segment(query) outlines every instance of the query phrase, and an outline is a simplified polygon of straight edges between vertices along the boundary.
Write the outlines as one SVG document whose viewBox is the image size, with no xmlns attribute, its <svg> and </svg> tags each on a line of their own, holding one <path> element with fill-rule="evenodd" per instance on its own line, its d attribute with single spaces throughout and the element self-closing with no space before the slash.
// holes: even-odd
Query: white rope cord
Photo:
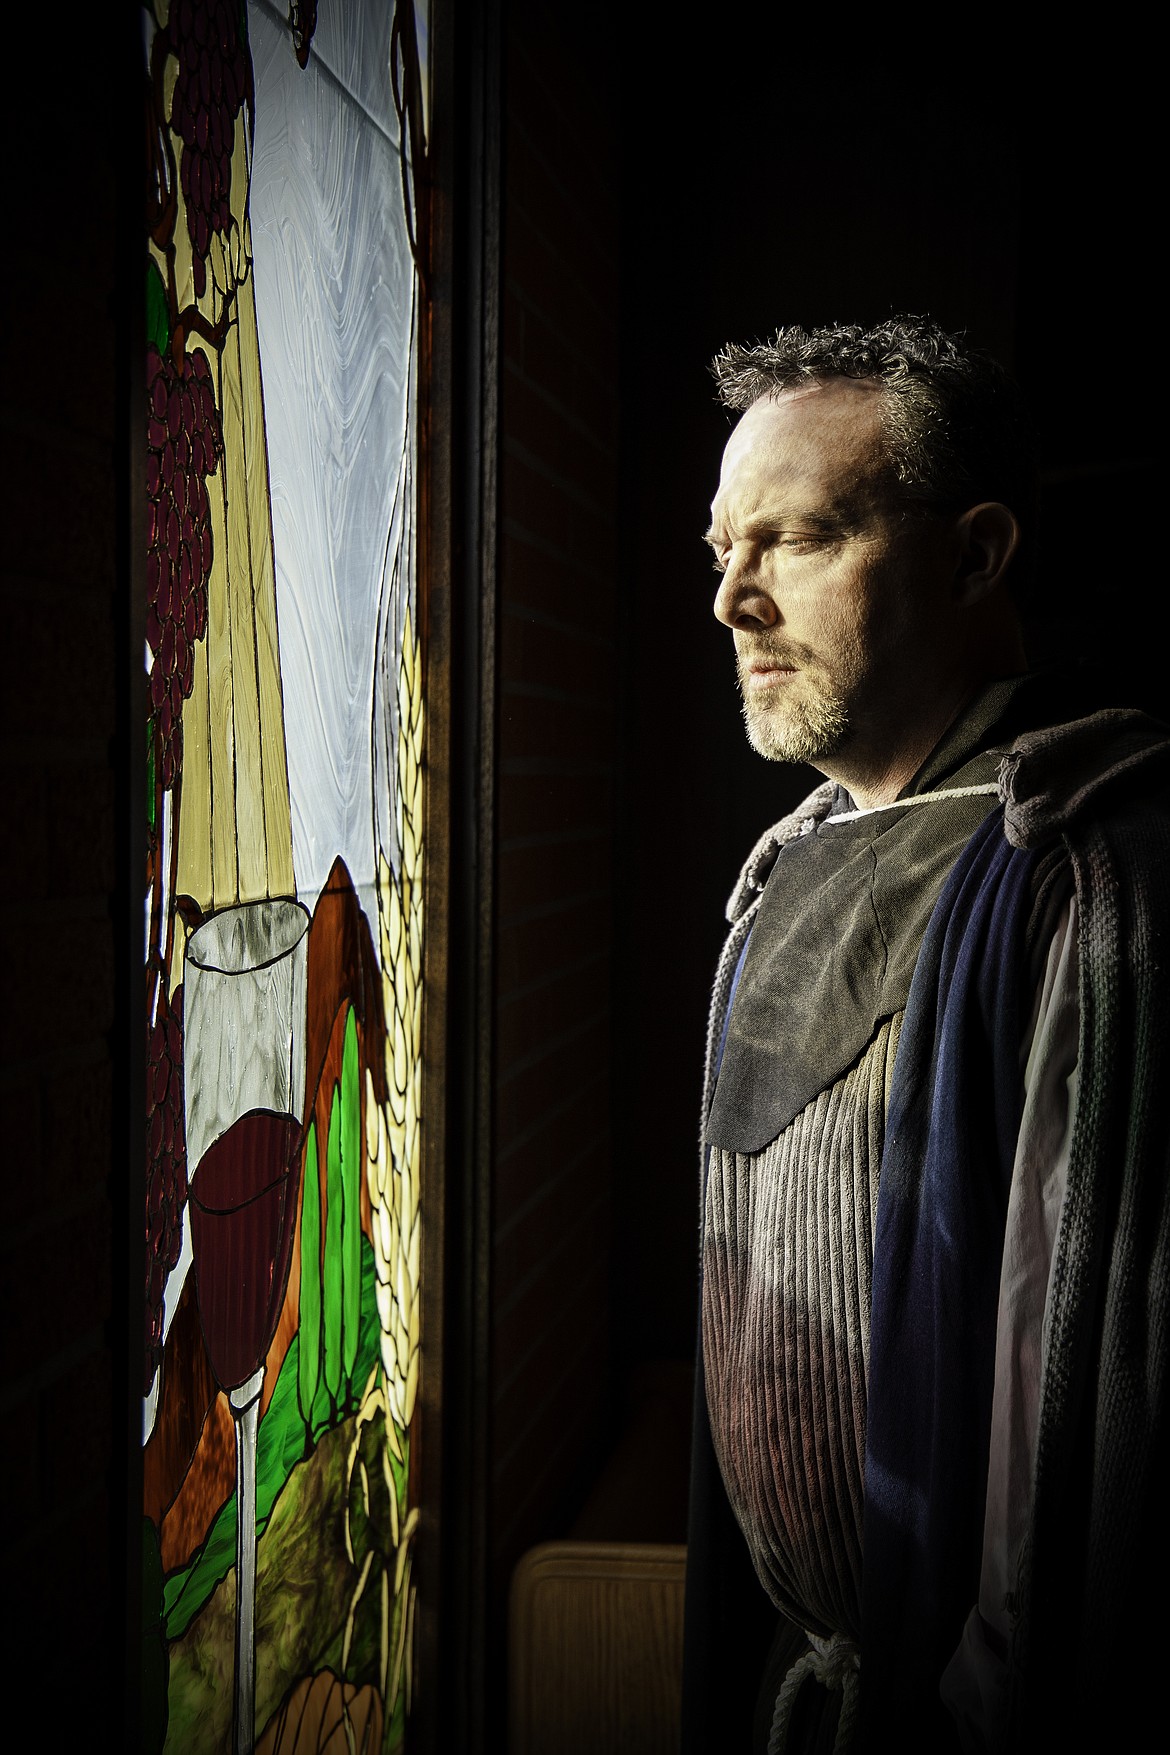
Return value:
<svg viewBox="0 0 1170 1755">
<path fill-rule="evenodd" d="M 811 1648 L 788 1672 L 777 1696 L 767 1747 L 767 1755 L 785 1755 L 793 1706 L 801 1685 L 810 1676 L 827 1688 L 840 1690 L 842 1697 L 832 1755 L 846 1755 L 852 1744 L 854 1726 L 858 1715 L 860 1654 L 855 1642 L 839 1632 L 827 1640 L 806 1632 Z"/>
<path fill-rule="evenodd" d="M 998 794 L 999 788 L 998 783 L 992 782 L 958 788 L 944 789 L 906 797 L 876 807 L 860 808 L 827 816 L 824 821 L 829 824 L 851 821 L 872 814 L 927 802 L 989 794 Z"/>
</svg>

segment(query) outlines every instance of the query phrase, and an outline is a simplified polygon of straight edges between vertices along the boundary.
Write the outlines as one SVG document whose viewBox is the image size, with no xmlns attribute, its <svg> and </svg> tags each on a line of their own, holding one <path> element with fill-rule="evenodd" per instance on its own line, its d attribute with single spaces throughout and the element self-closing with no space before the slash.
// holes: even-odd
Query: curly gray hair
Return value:
<svg viewBox="0 0 1170 1755">
<path fill-rule="evenodd" d="M 744 411 L 760 398 L 805 382 L 835 377 L 873 380 L 883 387 L 881 419 L 888 459 L 900 497 L 924 510 L 957 511 L 985 499 L 1006 503 L 1019 519 L 1022 540 L 1012 572 L 1017 591 L 1032 568 L 1037 505 L 1037 475 L 1033 431 L 1016 384 L 993 358 L 924 316 L 898 315 L 867 329 L 855 324 L 834 324 L 808 330 L 796 325 L 780 328 L 769 342 L 724 347 L 711 363 L 721 402 L 731 410 Z"/>
</svg>

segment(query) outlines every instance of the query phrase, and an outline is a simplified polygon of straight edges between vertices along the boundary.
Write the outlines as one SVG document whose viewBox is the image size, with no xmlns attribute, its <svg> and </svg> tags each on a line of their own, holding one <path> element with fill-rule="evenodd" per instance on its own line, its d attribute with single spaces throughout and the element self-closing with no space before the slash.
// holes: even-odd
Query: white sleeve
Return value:
<svg viewBox="0 0 1170 1755">
<path fill-rule="evenodd" d="M 982 1567 L 978 1602 L 969 1615 L 960 1643 L 941 1681 L 941 1694 L 958 1727 L 964 1755 L 982 1755 L 999 1747 L 1007 1709 L 1008 1657 L 1014 1609 L 1013 1593 L 1020 1554 L 1029 1523 L 1035 1462 L 1046 1311 L 1057 1231 L 1066 1183 L 1076 1090 L 1079 1025 L 1076 896 L 1069 899 L 1055 930 L 1034 1008 L 1032 1031 L 1025 1040 L 1025 1100 L 1008 1201 L 1000 1288 Z"/>
</svg>

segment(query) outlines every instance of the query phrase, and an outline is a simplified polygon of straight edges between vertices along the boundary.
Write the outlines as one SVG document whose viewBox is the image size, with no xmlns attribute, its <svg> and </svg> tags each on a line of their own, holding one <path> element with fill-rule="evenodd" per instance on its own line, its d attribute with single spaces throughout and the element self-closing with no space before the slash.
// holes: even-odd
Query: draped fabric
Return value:
<svg viewBox="0 0 1170 1755">
<path fill-rule="evenodd" d="M 805 1628 L 822 1636 L 843 1632 L 857 1640 L 861 1627 L 861 1545 L 870 1287 L 877 1186 L 885 1113 L 900 1020 L 887 1020 L 855 1066 L 815 1099 L 771 1145 L 755 1155 L 712 1149 L 707 1184 L 703 1274 L 704 1367 L 715 1445 L 728 1495 L 747 1542 L 757 1574 L 776 1607 Z"/>
<path fill-rule="evenodd" d="M 1170 1642 L 1165 1573 L 1170 1554 L 1170 1111 L 1164 1094 L 1170 1043 L 1170 810 L 1165 790 L 1170 744 L 1165 728 L 1138 715 L 1094 711 L 1091 720 L 1042 719 L 1042 693 L 1029 731 L 1016 730 L 999 775 L 1003 804 L 976 833 L 941 891 L 910 986 L 890 1091 L 874 1249 L 867 1392 L 861 1673 L 866 1718 L 861 1746 L 940 1751 L 957 1747 L 937 1686 L 979 1588 L 1004 1217 L 1022 1106 L 1021 1025 L 1063 886 L 1074 876 L 1079 922 L 1081 1040 L 1072 1149 L 1046 1316 L 1032 1523 L 1013 1600 L 1011 1748 L 1075 1747 L 1086 1730 L 1100 1747 L 1139 1747 L 1147 1684 Z M 770 1334 L 733 1251 L 725 1251 L 721 1281 L 703 1301 L 708 1344 L 699 1351 L 684 1675 L 684 1749 L 749 1748 L 756 1663 L 778 1625 L 776 1679 L 799 1652 L 752 1573 L 709 1432 L 735 1345 L 724 1333 L 737 1295 L 760 1361 Z M 732 927 L 713 997 L 704 1116 L 709 1115 L 728 1003 L 771 869 L 787 842 L 819 832 L 824 790 L 757 845 L 732 902 Z M 707 1136 L 703 1209 L 711 1228 L 747 1217 L 761 1249 L 769 1229 L 741 1186 L 747 1159 Z M 751 1466 L 725 1448 L 724 1474 L 750 1510 Z M 756 1429 L 779 1432 L 759 1411 L 782 1406 L 776 1384 L 754 1392 Z M 810 1475 L 825 1475 L 818 1437 L 808 1438 L 803 1415 L 786 1430 L 814 1453 Z M 845 1547 L 813 1543 L 835 1576 Z M 810 1262 L 806 1282 L 824 1309 L 822 1277 Z M 778 1207 L 779 1239 L 799 1229 Z"/>
<path fill-rule="evenodd" d="M 997 811 L 972 838 L 947 881 L 922 944 L 909 997 L 890 1100 L 875 1248 L 866 1474 L 863 1690 L 868 1724 L 897 1723 L 902 1737 L 919 1718 L 925 1747 L 940 1709 L 937 1684 L 979 1588 L 1004 1219 L 1024 1099 L 1020 1047 L 1028 971 L 1027 936 L 1037 855 L 1009 847 Z"/>
<path fill-rule="evenodd" d="M 1104 821 L 1071 821 L 1065 829 L 1080 907 L 1081 1002 L 1080 1093 L 1049 1307 L 1031 1532 L 1020 1574 L 1013 1659 L 1016 1682 L 1011 1749 L 1092 1747 L 1139 1748 L 1149 1740 L 1150 1684 L 1158 1685 L 1170 1643 L 1170 1601 L 1165 1590 L 1170 1539 L 1170 1112 L 1165 1093 L 1170 1046 L 1170 802 L 1164 789 L 1170 740 L 1160 749 L 1162 796 L 1149 796 L 1152 760 Z M 1008 833 L 1022 827 L 1008 803 Z"/>
</svg>

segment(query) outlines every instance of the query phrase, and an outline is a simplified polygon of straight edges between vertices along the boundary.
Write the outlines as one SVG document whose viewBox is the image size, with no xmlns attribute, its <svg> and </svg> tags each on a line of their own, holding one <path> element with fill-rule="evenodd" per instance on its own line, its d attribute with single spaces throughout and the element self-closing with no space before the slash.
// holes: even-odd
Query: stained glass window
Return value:
<svg viewBox="0 0 1170 1755">
<path fill-rule="evenodd" d="M 172 1751 L 398 1750 L 408 1738 L 415 1605 L 411 1550 L 419 1516 L 411 1439 L 420 1363 L 420 1141 L 425 745 L 415 486 L 425 133 L 426 6 L 404 1 L 157 0 L 143 11 L 147 132 L 147 606 L 145 680 L 147 1181 L 143 1372 L 145 1746 Z"/>
</svg>

